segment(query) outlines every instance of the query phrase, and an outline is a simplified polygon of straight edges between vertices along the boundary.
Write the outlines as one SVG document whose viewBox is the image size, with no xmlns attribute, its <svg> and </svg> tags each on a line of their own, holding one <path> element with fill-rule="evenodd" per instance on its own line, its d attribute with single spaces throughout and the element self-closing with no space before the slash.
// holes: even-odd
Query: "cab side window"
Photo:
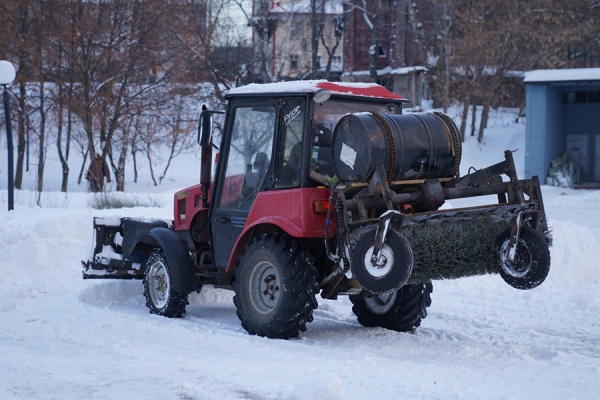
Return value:
<svg viewBox="0 0 600 400">
<path fill-rule="evenodd" d="M 305 98 L 288 99 L 282 110 L 282 129 L 278 152 L 278 156 L 277 181 L 276 186 L 280 188 L 285 187 L 296 187 L 300 184 L 303 149 L 303 139 L 305 120 Z"/>
<path fill-rule="evenodd" d="M 238 107 L 234 110 L 234 122 L 232 127 L 230 149 L 225 167 L 224 184 L 221 196 L 217 204 L 219 208 L 249 210 L 257 194 L 263 189 L 267 174 L 270 165 L 276 124 L 276 111 L 273 105 L 261 107 L 254 106 Z"/>
<path fill-rule="evenodd" d="M 331 154 L 332 128 L 331 128 L 322 123 L 315 121 L 311 129 L 311 141 L 312 145 L 311 150 L 311 158 L 310 160 L 311 170 L 322 176 L 328 178 L 332 178 L 334 175 L 333 169 L 331 163 Z"/>
</svg>

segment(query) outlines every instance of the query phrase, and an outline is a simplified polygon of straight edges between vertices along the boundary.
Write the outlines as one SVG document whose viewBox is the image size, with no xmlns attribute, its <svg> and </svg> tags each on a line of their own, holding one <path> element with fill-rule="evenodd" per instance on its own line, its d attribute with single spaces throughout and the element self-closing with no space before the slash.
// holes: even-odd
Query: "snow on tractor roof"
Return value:
<svg viewBox="0 0 600 400">
<path fill-rule="evenodd" d="M 321 90 L 328 90 L 335 94 L 386 99 L 399 101 L 407 101 L 404 97 L 388 90 L 382 86 L 372 83 L 330 82 L 326 80 L 307 80 L 303 81 L 295 81 L 261 84 L 251 84 L 241 87 L 233 88 L 227 93 L 227 97 L 239 95 L 264 94 L 297 93 L 315 93 Z"/>
</svg>

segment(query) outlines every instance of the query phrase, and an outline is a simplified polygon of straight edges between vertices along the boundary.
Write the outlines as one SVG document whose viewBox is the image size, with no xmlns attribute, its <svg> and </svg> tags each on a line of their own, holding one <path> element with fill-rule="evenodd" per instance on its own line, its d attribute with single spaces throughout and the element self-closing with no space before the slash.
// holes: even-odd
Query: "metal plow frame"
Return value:
<svg viewBox="0 0 600 400">
<path fill-rule="evenodd" d="M 134 265 L 132 262 L 123 258 L 121 243 L 123 232 L 120 218 L 118 222 L 97 217 L 94 217 L 93 223 L 94 233 L 94 245 L 92 257 L 86 261 L 82 261 L 82 265 L 83 269 L 82 274 L 84 279 L 143 279 L 143 271 L 139 268 L 139 264 Z"/>
<path fill-rule="evenodd" d="M 348 233 L 342 237 L 338 235 L 338 253 L 329 257 L 339 260 L 346 273 L 350 264 L 355 276 L 362 260 L 353 260 L 357 238 L 376 229 L 371 258 L 372 265 L 382 265 L 386 261 L 382 254 L 390 232 L 408 239 L 408 248 L 399 248 L 401 252 L 411 252 L 411 261 L 414 254 L 414 265 L 406 266 L 411 271 L 405 281 L 395 284 L 398 288 L 407 283 L 420 283 L 438 279 L 454 279 L 467 276 L 499 273 L 497 243 L 503 232 L 510 231 L 509 262 L 514 260 L 522 228 L 528 226 L 539 232 L 544 238 L 547 245 L 552 243 L 546 220 L 540 186 L 537 177 L 520 181 L 517 177 L 512 152 L 506 151 L 504 161 L 459 178 L 388 182 L 382 165 L 378 164 L 368 184 L 350 184 L 337 188 L 336 221 L 339 231 Z M 447 200 L 482 196 L 497 195 L 498 203 L 480 206 L 442 210 L 436 210 Z M 480 243 L 469 253 L 468 247 L 473 243 L 462 243 L 457 237 L 465 230 L 477 231 L 472 236 L 474 241 Z M 400 211 L 405 204 L 415 205 L 419 211 L 410 214 Z M 503 182 L 502 175 L 508 176 L 509 180 Z"/>
</svg>

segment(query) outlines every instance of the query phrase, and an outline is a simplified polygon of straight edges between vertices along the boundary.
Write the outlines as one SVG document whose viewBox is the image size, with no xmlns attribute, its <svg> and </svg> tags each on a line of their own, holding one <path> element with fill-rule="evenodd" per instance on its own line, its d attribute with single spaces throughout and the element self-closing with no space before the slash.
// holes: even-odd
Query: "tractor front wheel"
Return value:
<svg viewBox="0 0 600 400">
<path fill-rule="evenodd" d="M 144 295 L 146 299 L 146 304 L 152 314 L 156 314 L 168 317 L 181 317 L 185 312 L 186 305 L 188 304 L 187 297 L 187 293 L 178 293 L 173 290 L 170 268 L 168 261 L 164 253 L 161 249 L 157 249 L 149 256 L 144 265 Z"/>
<path fill-rule="evenodd" d="M 423 319 L 427 316 L 427 309 L 431 304 L 431 293 L 433 290 L 432 283 L 426 283 L 422 284 L 412 284 L 406 285 L 394 292 L 383 294 L 374 294 L 364 293 L 360 295 L 350 296 L 350 299 L 353 304 L 352 310 L 357 317 L 359 323 L 364 326 L 369 327 L 381 327 L 392 330 L 402 332 L 408 332 L 418 327 Z"/>
<path fill-rule="evenodd" d="M 240 263 L 235 272 L 233 287 L 235 292 L 234 303 L 237 309 L 237 315 L 241 321 L 243 328 L 251 334 L 273 338 L 285 339 L 295 337 L 302 331 L 306 331 L 306 324 L 313 320 L 313 309 L 317 308 L 316 294 L 318 290 L 314 261 L 308 252 L 304 250 L 294 241 L 277 234 L 258 236 L 247 246 L 240 259 Z"/>
</svg>

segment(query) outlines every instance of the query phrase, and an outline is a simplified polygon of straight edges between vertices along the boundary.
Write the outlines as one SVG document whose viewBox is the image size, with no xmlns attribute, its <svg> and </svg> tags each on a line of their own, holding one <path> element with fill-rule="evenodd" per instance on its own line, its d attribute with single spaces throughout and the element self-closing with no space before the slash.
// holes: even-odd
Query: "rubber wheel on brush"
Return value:
<svg viewBox="0 0 600 400">
<path fill-rule="evenodd" d="M 351 264 L 352 272 L 359 283 L 363 288 L 369 292 L 382 294 L 391 292 L 396 290 L 403 286 L 408 280 L 412 272 L 413 262 L 413 258 L 412 249 L 407 239 L 392 231 L 388 232 L 385 242 L 382 249 L 382 262 L 378 265 L 372 262 L 371 258 L 373 254 L 376 231 L 372 230 L 361 237 L 356 244 L 354 248 Z"/>
<path fill-rule="evenodd" d="M 534 288 L 540 285 L 546 278 L 549 272 L 550 264 L 550 254 L 547 241 L 540 232 L 528 226 L 523 226 L 520 231 L 519 239 L 514 260 L 509 260 L 510 242 L 510 237 L 511 233 L 509 229 L 502 235 L 499 244 L 499 272 L 503 279 L 511 286 L 515 288 L 525 290 Z"/>
</svg>

